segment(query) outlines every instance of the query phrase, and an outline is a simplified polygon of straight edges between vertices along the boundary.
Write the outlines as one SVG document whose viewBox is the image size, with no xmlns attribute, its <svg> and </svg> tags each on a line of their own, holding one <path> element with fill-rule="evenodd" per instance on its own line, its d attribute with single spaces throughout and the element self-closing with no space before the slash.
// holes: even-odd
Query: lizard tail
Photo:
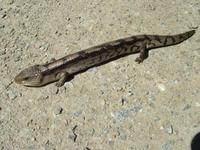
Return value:
<svg viewBox="0 0 200 150">
<path fill-rule="evenodd" d="M 170 45 L 178 44 L 186 40 L 195 34 L 195 30 L 192 30 L 181 34 L 180 34 L 172 36 L 171 38 L 171 42 L 169 37 L 168 39 L 167 36 L 165 41 L 166 43 L 163 44 Z"/>
<path fill-rule="evenodd" d="M 153 39 L 150 42 L 148 47 L 149 49 L 154 48 L 169 46 L 178 44 L 186 40 L 195 34 L 195 30 L 193 30 L 183 33 L 175 35 L 167 36 L 164 35 L 158 36 L 151 35 L 153 36 L 149 39 Z"/>
</svg>

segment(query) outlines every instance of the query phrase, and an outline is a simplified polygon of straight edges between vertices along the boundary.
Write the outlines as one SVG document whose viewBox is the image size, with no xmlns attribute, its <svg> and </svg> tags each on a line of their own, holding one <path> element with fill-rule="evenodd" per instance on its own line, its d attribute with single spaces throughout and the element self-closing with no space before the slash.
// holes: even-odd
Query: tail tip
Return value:
<svg viewBox="0 0 200 150">
<path fill-rule="evenodd" d="M 192 30 L 187 32 L 189 37 L 193 36 L 196 32 L 196 30 Z"/>
</svg>

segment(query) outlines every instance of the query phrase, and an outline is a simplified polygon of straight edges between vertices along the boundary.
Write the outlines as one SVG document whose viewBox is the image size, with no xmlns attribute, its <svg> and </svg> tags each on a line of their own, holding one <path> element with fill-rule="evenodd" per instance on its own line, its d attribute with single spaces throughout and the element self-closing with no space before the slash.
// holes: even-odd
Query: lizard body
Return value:
<svg viewBox="0 0 200 150">
<path fill-rule="evenodd" d="M 136 62 L 140 63 L 148 57 L 148 53 L 151 49 L 179 44 L 192 36 L 196 32 L 193 30 L 187 32 L 175 35 L 141 35 L 133 36 L 121 39 L 106 43 L 86 49 L 66 56 L 57 60 L 52 61 L 48 63 L 41 65 L 35 65 L 27 68 L 21 71 L 14 79 L 16 83 L 21 84 L 25 86 L 32 86 L 36 87 L 41 86 L 57 81 L 57 86 L 62 86 L 69 77 L 79 72 L 86 70 L 91 67 L 99 65 L 113 59 L 119 58 L 121 56 L 137 53 L 140 52 L 139 57 L 136 58 Z"/>
</svg>

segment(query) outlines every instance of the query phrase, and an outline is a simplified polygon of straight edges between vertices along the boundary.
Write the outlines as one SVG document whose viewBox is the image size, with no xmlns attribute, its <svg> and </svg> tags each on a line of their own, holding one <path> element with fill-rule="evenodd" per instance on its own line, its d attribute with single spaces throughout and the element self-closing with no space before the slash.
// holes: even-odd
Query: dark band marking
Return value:
<svg viewBox="0 0 200 150">
<path fill-rule="evenodd" d="M 66 57 L 65 57 L 62 59 L 64 64 L 68 62 L 68 58 Z"/>
<path fill-rule="evenodd" d="M 90 62 L 91 60 L 91 63 L 94 63 L 96 59 L 97 58 L 91 58 Z"/>
<path fill-rule="evenodd" d="M 161 38 L 160 40 L 160 36 L 155 35 L 154 37 L 156 41 L 159 41 L 157 42 L 162 43 Z"/>
<path fill-rule="evenodd" d="M 151 42 L 149 41 L 152 41 L 152 38 L 147 35 L 144 35 L 144 37 L 147 41 Z"/>
<path fill-rule="evenodd" d="M 129 43 L 134 41 L 134 39 L 129 37 L 130 38 L 126 38 L 122 41 L 125 43 Z"/>
<path fill-rule="evenodd" d="M 121 48 L 122 46 L 123 52 L 124 53 L 126 53 L 128 49 L 129 46 L 122 45 Z"/>
<path fill-rule="evenodd" d="M 105 56 L 111 58 L 116 55 L 116 52 L 112 52 L 112 51 L 107 55 Z"/>
<path fill-rule="evenodd" d="M 99 63 L 102 59 L 102 55 L 99 55 L 99 61 L 98 59 Z"/>
<path fill-rule="evenodd" d="M 166 37 L 163 44 L 166 45 L 167 43 L 167 39 L 169 38 Z"/>
<path fill-rule="evenodd" d="M 120 45 L 121 43 L 121 41 L 116 41 L 112 42 L 109 44 L 111 47 L 115 47 Z"/>
<path fill-rule="evenodd" d="M 156 43 L 155 44 L 152 40 L 148 46 L 147 44 L 147 48 L 152 48 L 157 46 Z"/>
<path fill-rule="evenodd" d="M 168 45 L 175 44 L 176 41 L 175 41 L 174 37 L 170 36 L 166 36 L 164 43 L 164 45 Z M 168 39 L 169 41 L 171 38 L 172 43 L 168 43 Z"/>
<path fill-rule="evenodd" d="M 135 36 L 130 36 L 132 37 L 129 37 L 125 39 L 123 39 L 124 43 L 127 44 L 132 44 L 139 39 Z"/>
<path fill-rule="evenodd" d="M 187 38 L 191 37 L 191 32 L 187 32 Z"/>
<path fill-rule="evenodd" d="M 77 52 L 79 56 L 79 58 L 82 58 L 86 57 L 87 53 L 84 51 L 81 51 Z"/>
<path fill-rule="evenodd" d="M 135 36 L 131 36 L 133 37 L 129 37 L 133 39 L 133 41 L 137 41 L 135 40 L 139 39 Z"/>
<path fill-rule="evenodd" d="M 121 48 L 119 47 L 115 49 L 115 52 L 118 54 L 120 54 L 121 50 Z"/>
<path fill-rule="evenodd" d="M 172 36 L 169 37 L 171 38 L 173 43 L 171 44 L 175 44 L 176 43 L 176 39 Z"/>
<path fill-rule="evenodd" d="M 116 41 L 120 44 L 114 46 L 114 48 L 122 47 L 120 46 L 122 45 L 128 41 L 125 41 L 124 39 L 120 39 Z M 132 41 L 131 40 L 131 42 L 132 42 Z"/>
<path fill-rule="evenodd" d="M 182 36 L 184 35 L 180 35 L 178 36 L 180 40 L 182 40 L 186 37 Z"/>
<path fill-rule="evenodd" d="M 140 46 L 134 45 L 133 44 L 130 48 L 131 51 L 129 52 L 137 52 L 139 50 Z"/>
</svg>

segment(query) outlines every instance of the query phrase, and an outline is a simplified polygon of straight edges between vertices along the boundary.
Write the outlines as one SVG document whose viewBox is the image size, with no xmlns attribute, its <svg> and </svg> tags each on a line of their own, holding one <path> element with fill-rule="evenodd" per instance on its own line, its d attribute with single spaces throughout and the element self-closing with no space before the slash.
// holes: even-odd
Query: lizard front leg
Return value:
<svg viewBox="0 0 200 150">
<path fill-rule="evenodd" d="M 56 85 L 58 87 L 59 87 L 63 86 L 67 79 L 68 79 L 69 75 L 69 73 L 65 72 L 60 72 L 62 73 L 58 73 L 56 78 L 60 79 L 56 82 L 55 86 Z"/>
</svg>

